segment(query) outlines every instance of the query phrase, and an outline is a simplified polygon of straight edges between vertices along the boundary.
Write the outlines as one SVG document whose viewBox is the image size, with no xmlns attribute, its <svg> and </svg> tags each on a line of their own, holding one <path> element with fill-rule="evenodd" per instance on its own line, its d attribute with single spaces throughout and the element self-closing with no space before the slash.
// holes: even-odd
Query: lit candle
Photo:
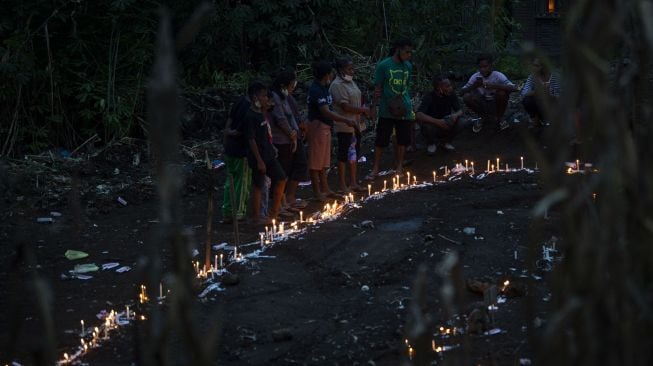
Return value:
<svg viewBox="0 0 653 366">
<path fill-rule="evenodd" d="M 130 319 L 130 312 L 129 305 L 126 305 L 126 315 L 127 319 Z"/>
<path fill-rule="evenodd" d="M 436 180 L 436 172 L 435 169 L 432 173 L 433 177 L 433 182 L 437 181 Z"/>
<path fill-rule="evenodd" d="M 219 265 L 220 263 L 220 268 L 223 268 L 223 254 L 220 254 L 220 261 Z"/>
<path fill-rule="evenodd" d="M 371 184 L 368 184 L 368 196 L 371 196 Z"/>
<path fill-rule="evenodd" d="M 474 170 L 475 172 L 474 167 L 474 162 L 471 162 L 472 175 L 473 173 L 474 175 Z"/>
<path fill-rule="evenodd" d="M 414 185 L 417 185 L 417 177 L 415 176 L 413 176 Z"/>
<path fill-rule="evenodd" d="M 108 332 L 110 325 L 109 319 L 107 318 L 105 318 L 105 324 L 104 333 L 104 337 L 105 339 L 108 338 Z"/>
<path fill-rule="evenodd" d="M 163 291 L 162 282 L 160 282 L 160 294 L 159 298 L 163 298 Z"/>
<path fill-rule="evenodd" d="M 410 180 L 411 182 L 410 175 L 411 175 L 410 172 L 407 172 L 407 185 L 410 186 Z"/>
<path fill-rule="evenodd" d="M 505 170 L 506 172 L 509 171 L 509 166 L 507 162 L 505 165 Z"/>
<path fill-rule="evenodd" d="M 409 354 L 409 359 L 412 360 L 414 356 L 415 351 L 414 350 L 413 348 L 409 346 L 408 350 Z"/>
<path fill-rule="evenodd" d="M 304 222 L 303 221 L 303 211 L 300 211 L 300 223 Z"/>
<path fill-rule="evenodd" d="M 434 341 L 433 339 L 431 343 L 432 347 L 432 350 L 435 351 L 436 349 L 435 339 Z"/>
<path fill-rule="evenodd" d="M 387 180 L 384 180 L 384 185 L 383 190 L 384 192 L 387 188 Z"/>
<path fill-rule="evenodd" d="M 234 250 L 233 255 L 234 260 L 236 260 L 238 257 L 237 246 L 234 246 Z"/>
<path fill-rule="evenodd" d="M 495 171 L 494 170 L 494 164 L 492 164 L 491 167 L 491 172 Z"/>
<path fill-rule="evenodd" d="M 84 336 L 85 332 L 84 320 L 79 321 L 81 322 L 81 335 Z"/>
<path fill-rule="evenodd" d="M 352 193 L 350 193 L 350 202 L 353 203 L 354 201 L 354 194 Z"/>
<path fill-rule="evenodd" d="M 500 171 L 500 166 L 499 159 L 497 156 L 496 161 L 496 165 L 497 171 Z"/>
<path fill-rule="evenodd" d="M 520 156 L 521 164 L 521 168 L 523 171 L 524 167 L 524 160 L 523 155 L 521 158 Z"/>
<path fill-rule="evenodd" d="M 468 161 L 469 160 L 465 159 L 465 171 L 469 170 L 468 169 Z"/>
<path fill-rule="evenodd" d="M 283 221 L 280 225 L 280 234 L 283 235 L 284 233 L 284 225 Z"/>
<path fill-rule="evenodd" d="M 69 363 L 70 359 L 69 361 L 69 357 L 67 353 L 64 353 L 64 359 L 66 363 Z"/>
<path fill-rule="evenodd" d="M 489 173 L 490 169 L 490 160 L 487 160 L 487 170 Z"/>
<path fill-rule="evenodd" d="M 577 158 L 576 163 L 576 170 L 579 171 L 580 169 L 579 161 Z"/>
</svg>

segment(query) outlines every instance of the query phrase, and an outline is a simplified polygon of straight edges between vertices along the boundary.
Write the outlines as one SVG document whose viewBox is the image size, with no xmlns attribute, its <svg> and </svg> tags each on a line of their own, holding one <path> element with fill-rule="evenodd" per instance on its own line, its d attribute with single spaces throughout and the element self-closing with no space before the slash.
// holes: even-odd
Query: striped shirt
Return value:
<svg viewBox="0 0 653 366">
<path fill-rule="evenodd" d="M 548 94 L 555 97 L 559 97 L 561 93 L 560 78 L 558 73 L 552 72 L 548 81 Z M 531 74 L 526 81 L 521 91 L 522 98 L 526 96 L 530 92 L 535 90 L 535 86 L 536 79 L 535 79 L 533 74 Z M 545 83 L 540 81 L 543 85 Z M 537 81 L 539 81 L 538 77 Z"/>
</svg>

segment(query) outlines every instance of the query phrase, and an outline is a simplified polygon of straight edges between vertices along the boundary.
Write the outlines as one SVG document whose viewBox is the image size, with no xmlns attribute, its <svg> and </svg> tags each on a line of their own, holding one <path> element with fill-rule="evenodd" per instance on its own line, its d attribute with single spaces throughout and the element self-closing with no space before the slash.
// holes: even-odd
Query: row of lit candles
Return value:
<svg viewBox="0 0 653 366">
<path fill-rule="evenodd" d="M 70 364 L 77 359 L 89 352 L 89 350 L 97 347 L 102 340 L 109 340 L 109 335 L 111 330 L 117 329 L 119 324 L 118 317 L 120 317 L 124 320 L 129 321 L 137 316 L 134 312 L 130 310 L 129 306 L 127 305 L 124 313 L 117 313 L 114 309 L 104 317 L 104 324 L 99 327 L 95 327 L 91 330 L 85 328 L 84 320 L 79 321 L 81 325 L 80 340 L 80 345 L 75 353 L 69 355 L 67 352 L 63 353 L 63 358 L 56 364 L 63 365 Z M 139 319 L 145 320 L 145 318 L 142 314 Z M 102 332 L 104 336 L 100 336 Z M 144 290 L 144 285 L 141 289 Z"/>
</svg>

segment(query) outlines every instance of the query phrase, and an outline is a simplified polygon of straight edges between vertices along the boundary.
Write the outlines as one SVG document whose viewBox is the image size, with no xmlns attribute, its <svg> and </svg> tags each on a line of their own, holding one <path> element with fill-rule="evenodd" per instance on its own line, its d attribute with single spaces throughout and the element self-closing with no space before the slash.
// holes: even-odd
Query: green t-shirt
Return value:
<svg viewBox="0 0 653 366">
<path fill-rule="evenodd" d="M 390 118 L 397 119 L 388 111 L 388 102 L 395 94 L 402 94 L 405 106 L 408 113 L 403 119 L 410 120 L 415 120 L 415 114 L 412 107 L 412 102 L 409 94 L 410 80 L 410 76 L 412 69 L 412 64 L 408 61 L 401 63 L 397 63 L 390 57 L 378 62 L 375 72 L 375 76 L 374 85 L 382 85 L 382 92 L 379 103 L 379 116 L 383 118 Z"/>
</svg>

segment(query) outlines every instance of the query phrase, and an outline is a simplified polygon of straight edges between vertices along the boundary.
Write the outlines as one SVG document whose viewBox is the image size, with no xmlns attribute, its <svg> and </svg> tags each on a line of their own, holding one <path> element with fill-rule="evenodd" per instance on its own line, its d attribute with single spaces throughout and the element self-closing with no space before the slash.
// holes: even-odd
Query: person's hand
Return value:
<svg viewBox="0 0 653 366">
<path fill-rule="evenodd" d="M 473 85 L 476 88 L 483 87 L 484 85 L 483 78 L 481 77 L 477 77 Z"/>
<path fill-rule="evenodd" d="M 266 172 L 266 168 L 265 163 L 261 160 L 260 159 L 257 163 L 257 170 L 263 174 L 267 173 Z"/>
</svg>

